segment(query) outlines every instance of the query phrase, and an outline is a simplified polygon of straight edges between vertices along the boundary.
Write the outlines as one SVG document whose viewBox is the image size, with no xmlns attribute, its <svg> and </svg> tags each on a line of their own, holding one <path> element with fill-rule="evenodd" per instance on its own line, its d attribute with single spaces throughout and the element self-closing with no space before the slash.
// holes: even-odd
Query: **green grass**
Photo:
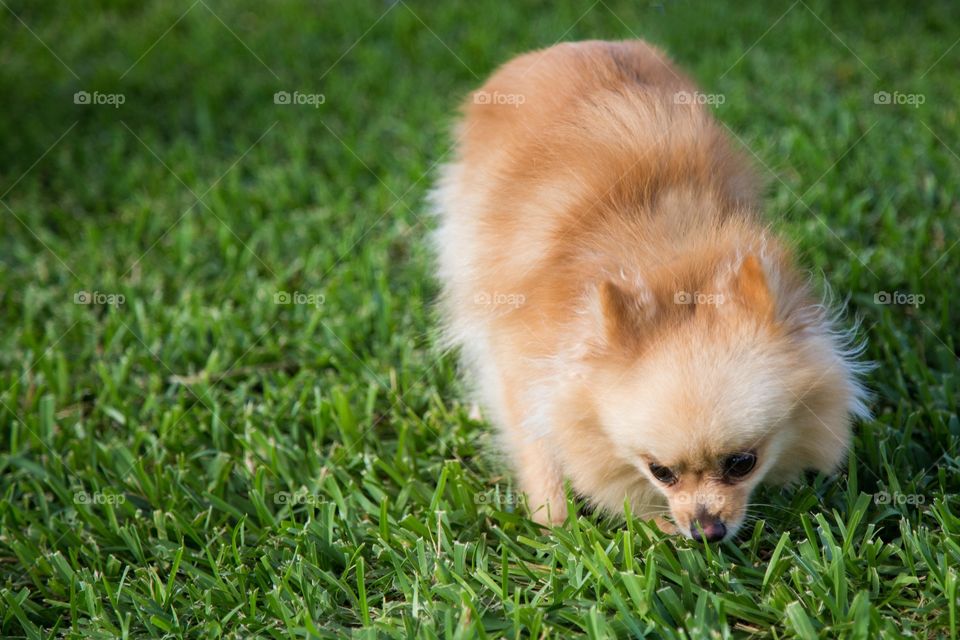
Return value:
<svg viewBox="0 0 960 640">
<path fill-rule="evenodd" d="M 475 3 L 141 2 L 33 3 L 3 0 L 0 48 L 0 417 L 0 636 L 29 638 L 378 636 L 597 637 L 957 637 L 960 551 L 958 382 L 960 127 L 957 84 L 960 10 L 951 3 L 731 3 L 695 2 Z M 438 356 L 431 302 L 438 291 L 424 238 L 431 225 L 423 204 L 433 164 L 448 152 L 447 124 L 460 98 L 499 63 L 524 50 L 572 39 L 632 37 L 635 33 L 661 45 L 723 104 L 714 110 L 771 171 L 766 207 L 780 230 L 802 247 L 805 265 L 849 303 L 868 340 L 875 419 L 860 424 L 846 472 L 757 495 L 759 521 L 735 542 L 709 547 L 662 535 L 643 522 L 582 515 L 544 535 L 523 516 L 485 426 L 471 420 L 452 356 Z M 120 107 L 73 104 L 76 91 L 124 95 Z M 276 91 L 325 95 L 320 106 L 273 104 Z M 919 106 L 874 104 L 876 91 L 924 96 Z M 922 304 L 876 304 L 877 292 L 924 296 Z M 80 291 L 97 293 L 94 304 L 75 304 Z M 280 292 L 311 304 L 276 304 Z"/>
</svg>

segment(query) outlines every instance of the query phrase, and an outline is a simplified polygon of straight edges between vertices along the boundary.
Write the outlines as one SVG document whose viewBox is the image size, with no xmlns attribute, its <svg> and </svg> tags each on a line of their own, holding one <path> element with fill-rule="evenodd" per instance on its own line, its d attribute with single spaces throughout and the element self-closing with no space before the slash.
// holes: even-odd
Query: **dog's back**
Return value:
<svg viewBox="0 0 960 640">
<path fill-rule="evenodd" d="M 708 191 L 715 208 L 703 207 L 704 194 L 697 193 L 699 223 L 712 224 L 712 218 L 753 203 L 755 183 L 746 163 L 733 152 L 705 106 L 696 101 L 696 88 L 658 49 L 639 41 L 616 42 L 593 41 L 564 44 L 520 56 L 499 69 L 480 90 L 472 94 L 463 107 L 464 116 L 455 129 L 457 159 L 446 167 L 433 199 L 441 217 L 436 241 L 450 342 L 475 341 L 488 321 L 519 326 L 519 340 L 528 327 L 542 324 L 542 313 L 567 313 L 583 286 L 582 275 L 605 267 L 601 263 L 585 269 L 581 261 L 593 259 L 589 244 L 644 234 L 641 211 L 650 208 L 652 200 L 669 194 L 671 185 Z M 594 247 L 614 264 L 620 247 Z M 644 242 L 645 247 L 654 252 L 656 243 Z M 556 345 L 541 344 L 547 353 Z"/>
</svg>

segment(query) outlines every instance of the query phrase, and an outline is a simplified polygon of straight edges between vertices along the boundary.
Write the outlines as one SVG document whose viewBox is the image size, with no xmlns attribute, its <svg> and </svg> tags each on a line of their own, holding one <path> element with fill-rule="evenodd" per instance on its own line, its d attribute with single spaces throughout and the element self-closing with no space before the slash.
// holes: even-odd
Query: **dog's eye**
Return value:
<svg viewBox="0 0 960 640">
<path fill-rule="evenodd" d="M 655 478 L 661 482 L 668 485 L 676 482 L 677 478 L 673 471 L 669 468 L 652 462 L 649 466 L 650 471 Z"/>
<path fill-rule="evenodd" d="M 756 455 L 753 453 L 741 453 L 728 456 L 723 463 L 723 474 L 725 478 L 732 479 L 736 479 L 743 478 L 752 471 L 756 463 Z"/>
</svg>

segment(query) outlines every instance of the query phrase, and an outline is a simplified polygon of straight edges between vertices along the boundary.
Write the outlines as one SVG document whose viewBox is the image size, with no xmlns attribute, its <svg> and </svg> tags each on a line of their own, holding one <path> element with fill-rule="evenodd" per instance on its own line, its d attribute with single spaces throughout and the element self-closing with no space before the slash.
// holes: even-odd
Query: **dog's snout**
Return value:
<svg viewBox="0 0 960 640">
<path fill-rule="evenodd" d="M 716 542 L 722 540 L 726 535 L 727 529 L 724 523 L 718 519 L 698 519 L 692 520 L 691 527 L 691 537 L 697 541 L 705 540 L 708 542 Z"/>
</svg>

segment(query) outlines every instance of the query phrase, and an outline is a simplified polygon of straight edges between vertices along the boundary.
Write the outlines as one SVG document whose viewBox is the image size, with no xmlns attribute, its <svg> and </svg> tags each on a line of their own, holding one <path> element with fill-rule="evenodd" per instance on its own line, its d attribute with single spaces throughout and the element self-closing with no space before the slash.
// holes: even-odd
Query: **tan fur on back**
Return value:
<svg viewBox="0 0 960 640">
<path fill-rule="evenodd" d="M 865 412 L 855 369 L 828 312 L 814 299 L 788 251 L 758 216 L 757 177 L 705 106 L 690 98 L 698 89 L 657 50 L 641 41 L 568 43 L 518 57 L 498 70 L 478 93 L 468 97 L 456 130 L 456 160 L 445 167 L 433 196 L 441 221 L 435 238 L 448 340 L 461 349 L 466 372 L 488 419 L 496 425 L 537 518 L 545 523 L 563 520 L 563 480 L 591 502 L 616 512 L 627 499 L 642 515 L 657 516 L 670 504 L 675 519 L 684 519 L 671 493 L 656 485 L 645 470 L 650 456 L 674 456 L 676 465 L 704 466 L 732 447 L 763 446 L 763 478 L 786 480 L 807 466 L 829 471 L 838 465 L 849 440 L 849 414 Z M 740 518 L 753 482 L 735 491 L 714 487 L 730 505 L 730 519 Z"/>
</svg>

